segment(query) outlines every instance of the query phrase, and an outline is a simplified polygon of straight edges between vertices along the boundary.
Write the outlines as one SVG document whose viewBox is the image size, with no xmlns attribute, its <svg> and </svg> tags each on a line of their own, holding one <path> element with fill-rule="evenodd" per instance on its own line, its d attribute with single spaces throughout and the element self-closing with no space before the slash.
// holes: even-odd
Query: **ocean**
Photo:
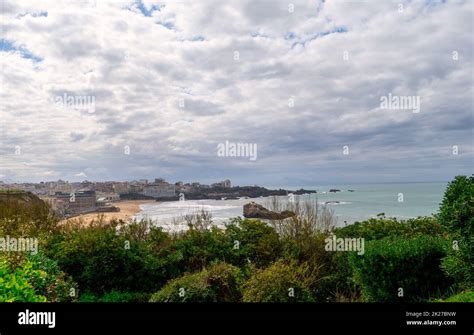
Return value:
<svg viewBox="0 0 474 335">
<path fill-rule="evenodd" d="M 334 213 L 337 227 L 374 217 L 383 212 L 386 217 L 395 217 L 401 219 L 405 219 L 437 213 L 446 187 L 448 182 L 439 182 L 437 183 L 410 183 L 364 184 L 319 186 L 285 186 L 280 188 L 295 190 L 302 188 L 310 190 L 316 190 L 318 194 L 302 195 L 300 199 L 308 199 L 317 200 L 320 204 L 328 206 Z M 139 207 L 143 210 L 134 217 L 138 220 L 145 218 L 151 219 L 158 225 L 171 230 L 176 229 L 176 223 L 179 217 L 188 214 L 192 214 L 202 209 L 211 212 L 214 223 L 219 226 L 224 225 L 231 217 L 243 216 L 243 205 L 253 200 L 265 206 L 271 199 L 263 197 L 254 199 L 220 200 L 193 200 L 143 204 Z M 282 202 L 288 201 L 288 196 L 279 197 Z M 335 193 L 329 192 L 330 189 L 338 189 L 342 191 Z"/>
</svg>

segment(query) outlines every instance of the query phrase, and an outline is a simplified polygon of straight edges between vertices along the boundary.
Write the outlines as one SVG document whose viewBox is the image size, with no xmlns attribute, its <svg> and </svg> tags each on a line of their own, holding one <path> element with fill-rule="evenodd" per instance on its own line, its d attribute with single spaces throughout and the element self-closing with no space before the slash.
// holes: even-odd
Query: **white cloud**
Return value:
<svg viewBox="0 0 474 335">
<path fill-rule="evenodd" d="M 142 1 L 148 16 L 143 14 L 136 2 L 107 0 L 19 1 L 2 1 L 2 39 L 10 44 L 0 53 L 1 77 L 0 173 L 13 180 L 41 179 L 41 175 L 51 170 L 64 179 L 81 179 L 76 171 L 87 171 L 90 179 L 129 179 L 162 175 L 174 179 L 218 179 L 228 176 L 244 183 L 279 182 L 283 175 L 288 180 L 338 180 L 337 170 L 366 167 L 364 174 L 353 176 L 358 179 L 380 180 L 392 170 L 402 171 L 400 179 L 449 179 L 453 174 L 468 173 L 472 160 L 472 111 L 473 81 L 472 2 L 452 2 L 436 5 L 431 2 L 404 2 L 403 13 L 398 12 L 398 2 L 386 1 L 349 2 L 341 1 L 294 1 L 294 13 L 288 12 L 288 2 L 248 1 L 219 2 L 215 1 L 164 1 L 164 7 L 153 1 Z M 259 144 L 258 163 L 225 160 L 216 156 L 215 145 L 226 140 Z M 420 95 L 422 100 L 421 113 L 379 110 L 380 96 L 390 93 L 401 95 Z M 65 108 L 54 103 L 56 97 L 65 95 L 95 98 L 83 108 Z M 462 148 L 457 161 L 448 160 L 445 149 L 455 144 Z M 341 157 L 342 145 L 353 147 L 351 158 Z M 15 145 L 23 147 L 21 158 L 14 155 Z M 131 155 L 123 155 L 124 145 L 130 145 Z M 412 168 L 417 163 L 427 165 L 422 171 Z M 294 98 L 295 108 L 287 107 L 290 96 Z M 453 51 L 459 52 L 459 61 L 452 60 Z M 239 60 L 234 59 L 235 50 L 239 52 Z"/>
</svg>

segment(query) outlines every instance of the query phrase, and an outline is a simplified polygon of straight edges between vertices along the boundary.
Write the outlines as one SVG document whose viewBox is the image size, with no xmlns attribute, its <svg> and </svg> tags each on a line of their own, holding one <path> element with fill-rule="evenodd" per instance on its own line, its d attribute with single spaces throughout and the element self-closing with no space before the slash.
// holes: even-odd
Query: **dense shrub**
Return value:
<svg viewBox="0 0 474 335">
<path fill-rule="evenodd" d="M 358 301 L 360 300 L 360 288 L 355 281 L 353 277 L 353 272 L 349 262 L 349 252 L 333 252 L 332 255 L 328 277 L 325 281 L 325 286 L 327 294 L 327 300 L 339 302 Z"/>
<path fill-rule="evenodd" d="M 440 237 L 446 235 L 446 231 L 437 221 L 435 217 L 421 217 L 405 220 L 398 220 L 394 218 L 379 217 L 370 219 L 343 227 L 334 229 L 334 234 L 339 238 L 364 238 L 366 242 L 372 240 L 378 240 L 389 237 L 401 237 L 410 238 L 423 235 Z M 349 263 L 348 253 L 344 252 L 335 252 L 332 256 L 329 290 L 331 293 L 331 300 L 336 300 L 349 301 L 358 300 L 360 295 L 360 287 L 354 279 L 352 268 Z"/>
<path fill-rule="evenodd" d="M 230 260 L 233 244 L 223 230 L 213 227 L 212 228 L 199 230 L 194 229 L 190 229 L 174 238 L 171 244 L 160 252 L 160 257 L 166 257 L 168 261 L 170 277 L 176 277 L 186 272 L 192 272 L 197 271 L 215 262 Z"/>
<path fill-rule="evenodd" d="M 467 291 L 461 292 L 451 296 L 443 300 L 440 300 L 440 302 L 467 302 L 474 303 L 474 291 L 468 290 Z"/>
<path fill-rule="evenodd" d="M 452 236 L 452 246 L 449 250 L 448 255 L 443 261 L 443 267 L 448 274 L 456 280 L 457 286 L 474 288 L 474 177 L 458 176 L 449 184 L 445 192 L 438 217 L 440 223 L 448 229 Z"/>
<path fill-rule="evenodd" d="M 133 227 L 121 234 L 116 222 L 111 224 L 99 226 L 93 226 L 86 228 L 74 228 L 64 231 L 53 239 L 47 250 L 48 254 L 57 261 L 60 267 L 75 279 L 81 290 L 87 291 L 100 295 L 113 290 L 122 291 L 150 292 L 154 291 L 166 281 L 166 259 L 158 257 L 152 250 L 154 246 L 147 240 L 148 234 L 154 237 L 153 229 L 148 229 L 148 233 L 140 237 L 134 236 L 130 232 Z M 147 226 L 145 223 L 135 224 Z"/>
<path fill-rule="evenodd" d="M 380 302 L 391 301 L 420 301 L 440 292 L 445 289 L 448 283 L 440 268 L 441 258 L 445 256 L 445 239 L 421 235 L 413 238 L 399 237 L 390 237 L 380 240 L 369 241 L 365 247 L 365 254 L 360 256 L 355 253 L 350 253 L 349 260 L 356 282 L 360 285 L 364 300 Z M 399 288 L 403 288 L 403 297 L 399 297 Z"/>
<path fill-rule="evenodd" d="M 255 274 L 243 285 L 243 302 L 310 302 L 314 301 L 310 288 L 313 284 L 311 272 L 307 265 L 298 265 L 296 261 L 285 261 L 281 260 L 276 262 L 266 269 L 257 270 Z"/>
<path fill-rule="evenodd" d="M 111 303 L 116 302 L 148 302 L 150 295 L 149 293 L 132 292 L 128 292 L 110 291 L 99 297 L 89 292 L 81 294 L 79 298 L 78 302 L 105 302 L 103 303 L 109 302 Z"/>
<path fill-rule="evenodd" d="M 441 225 L 435 217 L 421 217 L 405 220 L 398 220 L 395 218 L 389 218 L 381 217 L 379 218 L 374 218 L 343 227 L 335 229 L 334 234 L 339 238 L 364 238 L 366 241 L 383 239 L 389 237 L 412 238 L 418 236 L 432 236 L 441 237 L 447 235 L 446 229 Z M 335 299 L 341 298 L 351 300 L 358 299 L 359 292 L 360 288 L 354 279 L 352 268 L 349 263 L 348 253 L 334 253 L 333 257 L 331 275 L 331 290 L 334 294 Z"/>
<path fill-rule="evenodd" d="M 245 272 L 247 266 L 265 266 L 279 257 L 281 250 L 281 245 L 278 235 L 273 228 L 258 220 L 235 219 L 224 229 L 213 227 L 205 227 L 197 229 L 194 225 L 190 225 L 188 230 L 174 236 L 169 244 L 158 252 L 159 257 L 166 259 L 168 278 L 175 278 L 186 272 L 196 272 L 217 262 L 224 262 L 242 267 Z"/>
<path fill-rule="evenodd" d="M 339 238 L 352 237 L 363 238 L 367 241 L 381 239 L 390 236 L 401 236 L 412 237 L 418 235 L 443 236 L 445 232 L 444 228 L 437 221 L 434 217 L 417 217 L 419 218 L 398 221 L 396 218 L 372 218 L 365 221 L 359 222 L 340 228 L 335 229 L 334 234 Z"/>
<path fill-rule="evenodd" d="M 241 298 L 240 288 L 242 280 L 242 275 L 239 268 L 225 263 L 216 263 L 198 272 L 190 274 L 186 274 L 179 278 L 172 280 L 168 283 L 159 291 L 151 297 L 150 302 L 238 302 Z"/>
<path fill-rule="evenodd" d="M 279 258 L 281 251 L 281 244 L 278 235 L 274 229 L 265 223 L 258 220 L 244 219 L 237 218 L 233 220 L 231 224 L 227 225 L 225 232 L 232 244 L 231 253 L 232 257 L 230 261 L 234 264 L 240 266 L 244 266 L 249 261 L 257 267 L 264 267 Z"/>
<path fill-rule="evenodd" d="M 0 275 L 0 291 L 4 290 L 9 292 L 5 295 L 0 294 L 0 300 L 5 301 L 16 301 L 35 302 L 39 301 L 58 302 L 68 302 L 76 300 L 77 284 L 61 270 L 56 262 L 46 257 L 42 252 L 35 254 L 20 253 L 13 255 L 3 255 L 0 259 L 1 266 Z"/>
<path fill-rule="evenodd" d="M 474 233 L 474 228 L 472 224 L 474 217 L 473 218 L 474 184 L 474 176 L 469 177 L 463 176 L 457 176 L 454 180 L 449 183 L 445 192 L 440 208 L 438 217 L 441 223 L 447 227 L 452 231 L 470 232 L 471 237 Z"/>
<path fill-rule="evenodd" d="M 46 277 L 46 273 L 41 270 L 34 270 L 32 263 L 28 261 L 24 262 L 21 266 L 16 266 L 13 270 L 7 260 L 0 258 L 0 302 L 43 302 L 47 301 L 46 297 L 37 293 L 32 283 L 32 282 L 40 282 Z"/>
<path fill-rule="evenodd" d="M 39 253 L 28 256 L 28 260 L 32 263 L 32 270 L 37 271 L 43 271 L 45 276 L 41 276 L 41 280 L 36 280 L 32 282 L 36 292 L 41 295 L 46 297 L 48 302 L 68 302 L 75 301 L 77 297 L 78 288 L 76 283 L 60 269 L 56 261 L 47 258 L 43 252 L 39 252 Z"/>
</svg>

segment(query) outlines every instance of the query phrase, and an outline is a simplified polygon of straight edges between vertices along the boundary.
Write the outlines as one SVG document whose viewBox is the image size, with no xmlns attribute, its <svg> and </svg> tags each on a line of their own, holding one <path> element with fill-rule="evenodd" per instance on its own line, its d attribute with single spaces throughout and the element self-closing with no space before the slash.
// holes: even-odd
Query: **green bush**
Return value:
<svg viewBox="0 0 474 335">
<path fill-rule="evenodd" d="M 241 293 L 240 288 L 242 281 L 242 275 L 239 268 L 225 263 L 217 263 L 196 273 L 186 274 L 179 278 L 171 280 L 159 291 L 151 296 L 150 302 L 235 302 L 241 300 Z"/>
<path fill-rule="evenodd" d="M 37 293 L 32 283 L 33 282 L 39 282 L 43 281 L 47 274 L 41 270 L 34 270 L 31 262 L 27 261 L 20 266 L 16 266 L 13 270 L 6 259 L 0 259 L 0 302 L 43 302 L 47 301 L 46 297 Z"/>
<path fill-rule="evenodd" d="M 237 218 L 233 220 L 231 224 L 227 225 L 225 232 L 232 244 L 231 252 L 232 256 L 231 263 L 240 266 L 246 265 L 249 261 L 258 267 L 263 267 L 267 266 L 272 262 L 279 258 L 281 254 L 281 244 L 278 235 L 274 229 L 265 223 L 258 220 L 246 219 Z"/>
<path fill-rule="evenodd" d="M 354 301 L 359 301 L 360 297 L 360 288 L 355 281 L 353 277 L 353 272 L 349 262 L 349 252 L 333 252 L 330 266 L 329 276 L 326 281 L 326 290 L 328 294 L 328 300 L 331 301 L 341 302 Z"/>
<path fill-rule="evenodd" d="M 339 238 L 363 238 L 367 242 L 373 240 L 378 240 L 390 237 L 402 237 L 409 238 L 426 235 L 440 237 L 446 235 L 446 231 L 442 225 L 440 225 L 434 217 L 421 217 L 405 220 L 399 220 L 392 218 L 379 217 L 356 223 L 340 228 L 334 229 L 334 234 Z M 346 301 L 360 300 L 360 287 L 354 279 L 354 275 L 349 260 L 349 254 L 345 252 L 335 252 L 332 256 L 329 291 L 331 292 L 331 300 Z"/>
<path fill-rule="evenodd" d="M 154 244 L 149 241 L 148 237 L 154 230 L 150 228 L 144 236 L 135 236 L 131 233 L 130 228 L 122 232 L 116 222 L 112 224 L 85 228 L 74 228 L 70 230 L 63 231 L 61 235 L 55 236 L 47 249 L 49 256 L 57 261 L 61 269 L 73 277 L 81 290 L 91 292 L 100 296 L 111 291 L 152 292 L 159 288 L 167 279 L 166 268 L 166 261 L 153 252 Z M 146 223 L 135 223 L 134 225 L 142 225 L 146 227 Z"/>
<path fill-rule="evenodd" d="M 56 262 L 48 258 L 41 252 L 34 254 L 19 253 L 12 255 L 4 255 L 0 260 L 2 268 L 0 276 L 0 281 L 6 291 L 10 287 L 10 293 L 17 297 L 13 300 L 9 300 L 4 295 L 3 299 L 7 299 L 7 301 L 23 301 L 34 302 L 38 301 L 57 302 L 68 302 L 76 300 L 77 284 L 60 269 Z"/>
<path fill-rule="evenodd" d="M 257 270 L 255 274 L 243 285 L 243 302 L 313 302 L 314 300 L 311 291 L 311 287 L 313 283 L 311 276 L 311 271 L 307 265 L 298 265 L 296 261 L 289 261 L 279 260 L 266 269 Z"/>
<path fill-rule="evenodd" d="M 340 228 L 335 229 L 334 234 L 339 238 L 352 237 L 363 238 L 367 241 L 381 239 L 390 236 L 400 236 L 411 237 L 418 235 L 443 236 L 445 233 L 445 229 L 437 221 L 435 217 L 417 217 L 419 218 L 398 221 L 396 218 L 372 218 L 365 221 L 359 222 Z"/>
<path fill-rule="evenodd" d="M 413 238 L 399 237 L 390 237 L 380 240 L 370 241 L 366 243 L 364 255 L 358 255 L 353 252 L 349 254 L 349 261 L 353 271 L 355 280 L 360 286 L 364 300 L 374 302 L 397 301 L 420 301 L 428 298 L 432 295 L 436 295 L 445 289 L 449 283 L 440 268 L 441 258 L 445 256 L 445 240 L 441 238 L 421 235 Z M 400 287 L 403 289 L 403 297 L 398 296 Z"/>
<path fill-rule="evenodd" d="M 367 220 L 362 222 L 357 222 L 351 225 L 335 229 L 334 234 L 339 238 L 362 238 L 366 241 L 382 239 L 388 237 L 403 237 L 410 238 L 415 236 L 428 235 L 441 237 L 446 235 L 445 229 L 432 217 L 420 217 L 413 219 L 399 221 L 395 218 L 386 218 L 382 217 Z M 360 298 L 360 288 L 353 277 L 353 272 L 350 265 L 347 252 L 336 252 L 330 253 L 331 259 L 329 260 L 319 256 L 319 264 L 324 264 L 329 265 L 330 269 L 326 272 L 328 277 L 325 281 L 326 291 L 328 292 L 329 300 L 336 301 L 358 301 Z M 318 246 L 325 244 L 319 241 Z"/>
<path fill-rule="evenodd" d="M 474 288 L 474 177 L 458 176 L 449 184 L 445 192 L 438 217 L 440 223 L 448 229 L 452 236 L 452 243 L 447 256 L 443 261 L 443 269 L 454 279 L 459 287 L 464 288 Z"/>
<path fill-rule="evenodd" d="M 336 283 L 339 279 L 334 272 L 335 266 L 334 253 L 325 251 L 326 239 L 329 236 L 327 232 L 311 232 L 311 233 L 300 235 L 300 239 L 292 237 L 286 237 L 282 238 L 283 252 L 283 259 L 290 260 L 294 260 L 300 264 L 306 264 L 311 271 L 313 283 L 310 288 L 314 299 L 319 302 L 325 302 L 329 300 L 331 295 L 335 292 Z"/>
<path fill-rule="evenodd" d="M 445 299 L 440 301 L 441 302 L 467 302 L 474 303 L 474 291 L 469 290 L 467 291 L 466 291 L 456 294 Z"/>
<path fill-rule="evenodd" d="M 232 258 L 231 255 L 233 244 L 223 230 L 213 227 L 212 228 L 199 230 L 194 229 L 190 229 L 183 233 L 175 237 L 168 247 L 160 251 L 159 255 L 167 259 L 169 278 L 174 278 L 179 276 L 186 272 L 195 272 L 216 262 L 223 261 L 227 262 Z"/>
<path fill-rule="evenodd" d="M 126 303 L 131 302 L 148 302 L 150 295 L 149 293 L 127 292 L 112 291 L 104 294 L 103 296 L 99 297 L 89 292 L 81 294 L 78 301 L 81 302 L 99 302 L 109 303 L 122 302 Z"/>
<path fill-rule="evenodd" d="M 446 226 L 449 230 L 453 231 L 470 232 L 470 235 L 474 234 L 474 228 L 472 224 L 474 219 L 473 214 L 474 206 L 474 177 L 458 176 L 449 183 L 445 192 L 441 205 L 438 217 L 441 223 Z"/>
<path fill-rule="evenodd" d="M 32 270 L 43 271 L 45 275 L 41 277 L 41 280 L 32 283 L 37 293 L 43 296 L 45 296 L 48 302 L 70 302 L 76 300 L 77 296 L 77 290 L 78 288 L 76 283 L 60 269 L 56 261 L 47 258 L 43 252 L 37 252 L 39 253 L 29 255 L 28 258 L 32 265 Z"/>
</svg>

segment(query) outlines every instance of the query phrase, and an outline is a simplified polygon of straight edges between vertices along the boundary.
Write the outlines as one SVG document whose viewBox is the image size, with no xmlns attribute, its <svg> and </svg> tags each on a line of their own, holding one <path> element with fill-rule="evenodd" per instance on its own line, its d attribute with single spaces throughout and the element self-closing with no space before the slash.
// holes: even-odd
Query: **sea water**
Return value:
<svg viewBox="0 0 474 335">
<path fill-rule="evenodd" d="M 437 213 L 446 187 L 448 182 L 439 182 L 435 183 L 402 183 L 335 185 L 325 186 L 318 185 L 314 186 L 289 186 L 267 187 L 271 189 L 280 188 L 291 190 L 296 190 L 301 188 L 318 191 L 317 193 L 299 196 L 303 199 L 317 200 L 321 205 L 325 205 L 333 211 L 337 226 L 342 226 L 377 216 L 377 214 L 384 213 L 386 217 L 395 217 L 401 219 L 405 219 Z M 135 218 L 139 220 L 145 217 L 154 221 L 159 225 L 166 227 L 176 223 L 176 219 L 187 214 L 192 214 L 203 209 L 211 213 L 213 221 L 216 225 L 223 225 L 231 218 L 243 215 L 243 206 L 250 201 L 254 201 L 265 206 L 269 206 L 270 198 L 263 197 L 251 199 L 223 200 L 191 200 L 167 202 L 148 203 L 140 206 L 142 210 Z M 283 203 L 290 199 L 286 196 L 279 197 Z M 331 193 L 329 189 L 338 189 L 342 192 Z"/>
</svg>

